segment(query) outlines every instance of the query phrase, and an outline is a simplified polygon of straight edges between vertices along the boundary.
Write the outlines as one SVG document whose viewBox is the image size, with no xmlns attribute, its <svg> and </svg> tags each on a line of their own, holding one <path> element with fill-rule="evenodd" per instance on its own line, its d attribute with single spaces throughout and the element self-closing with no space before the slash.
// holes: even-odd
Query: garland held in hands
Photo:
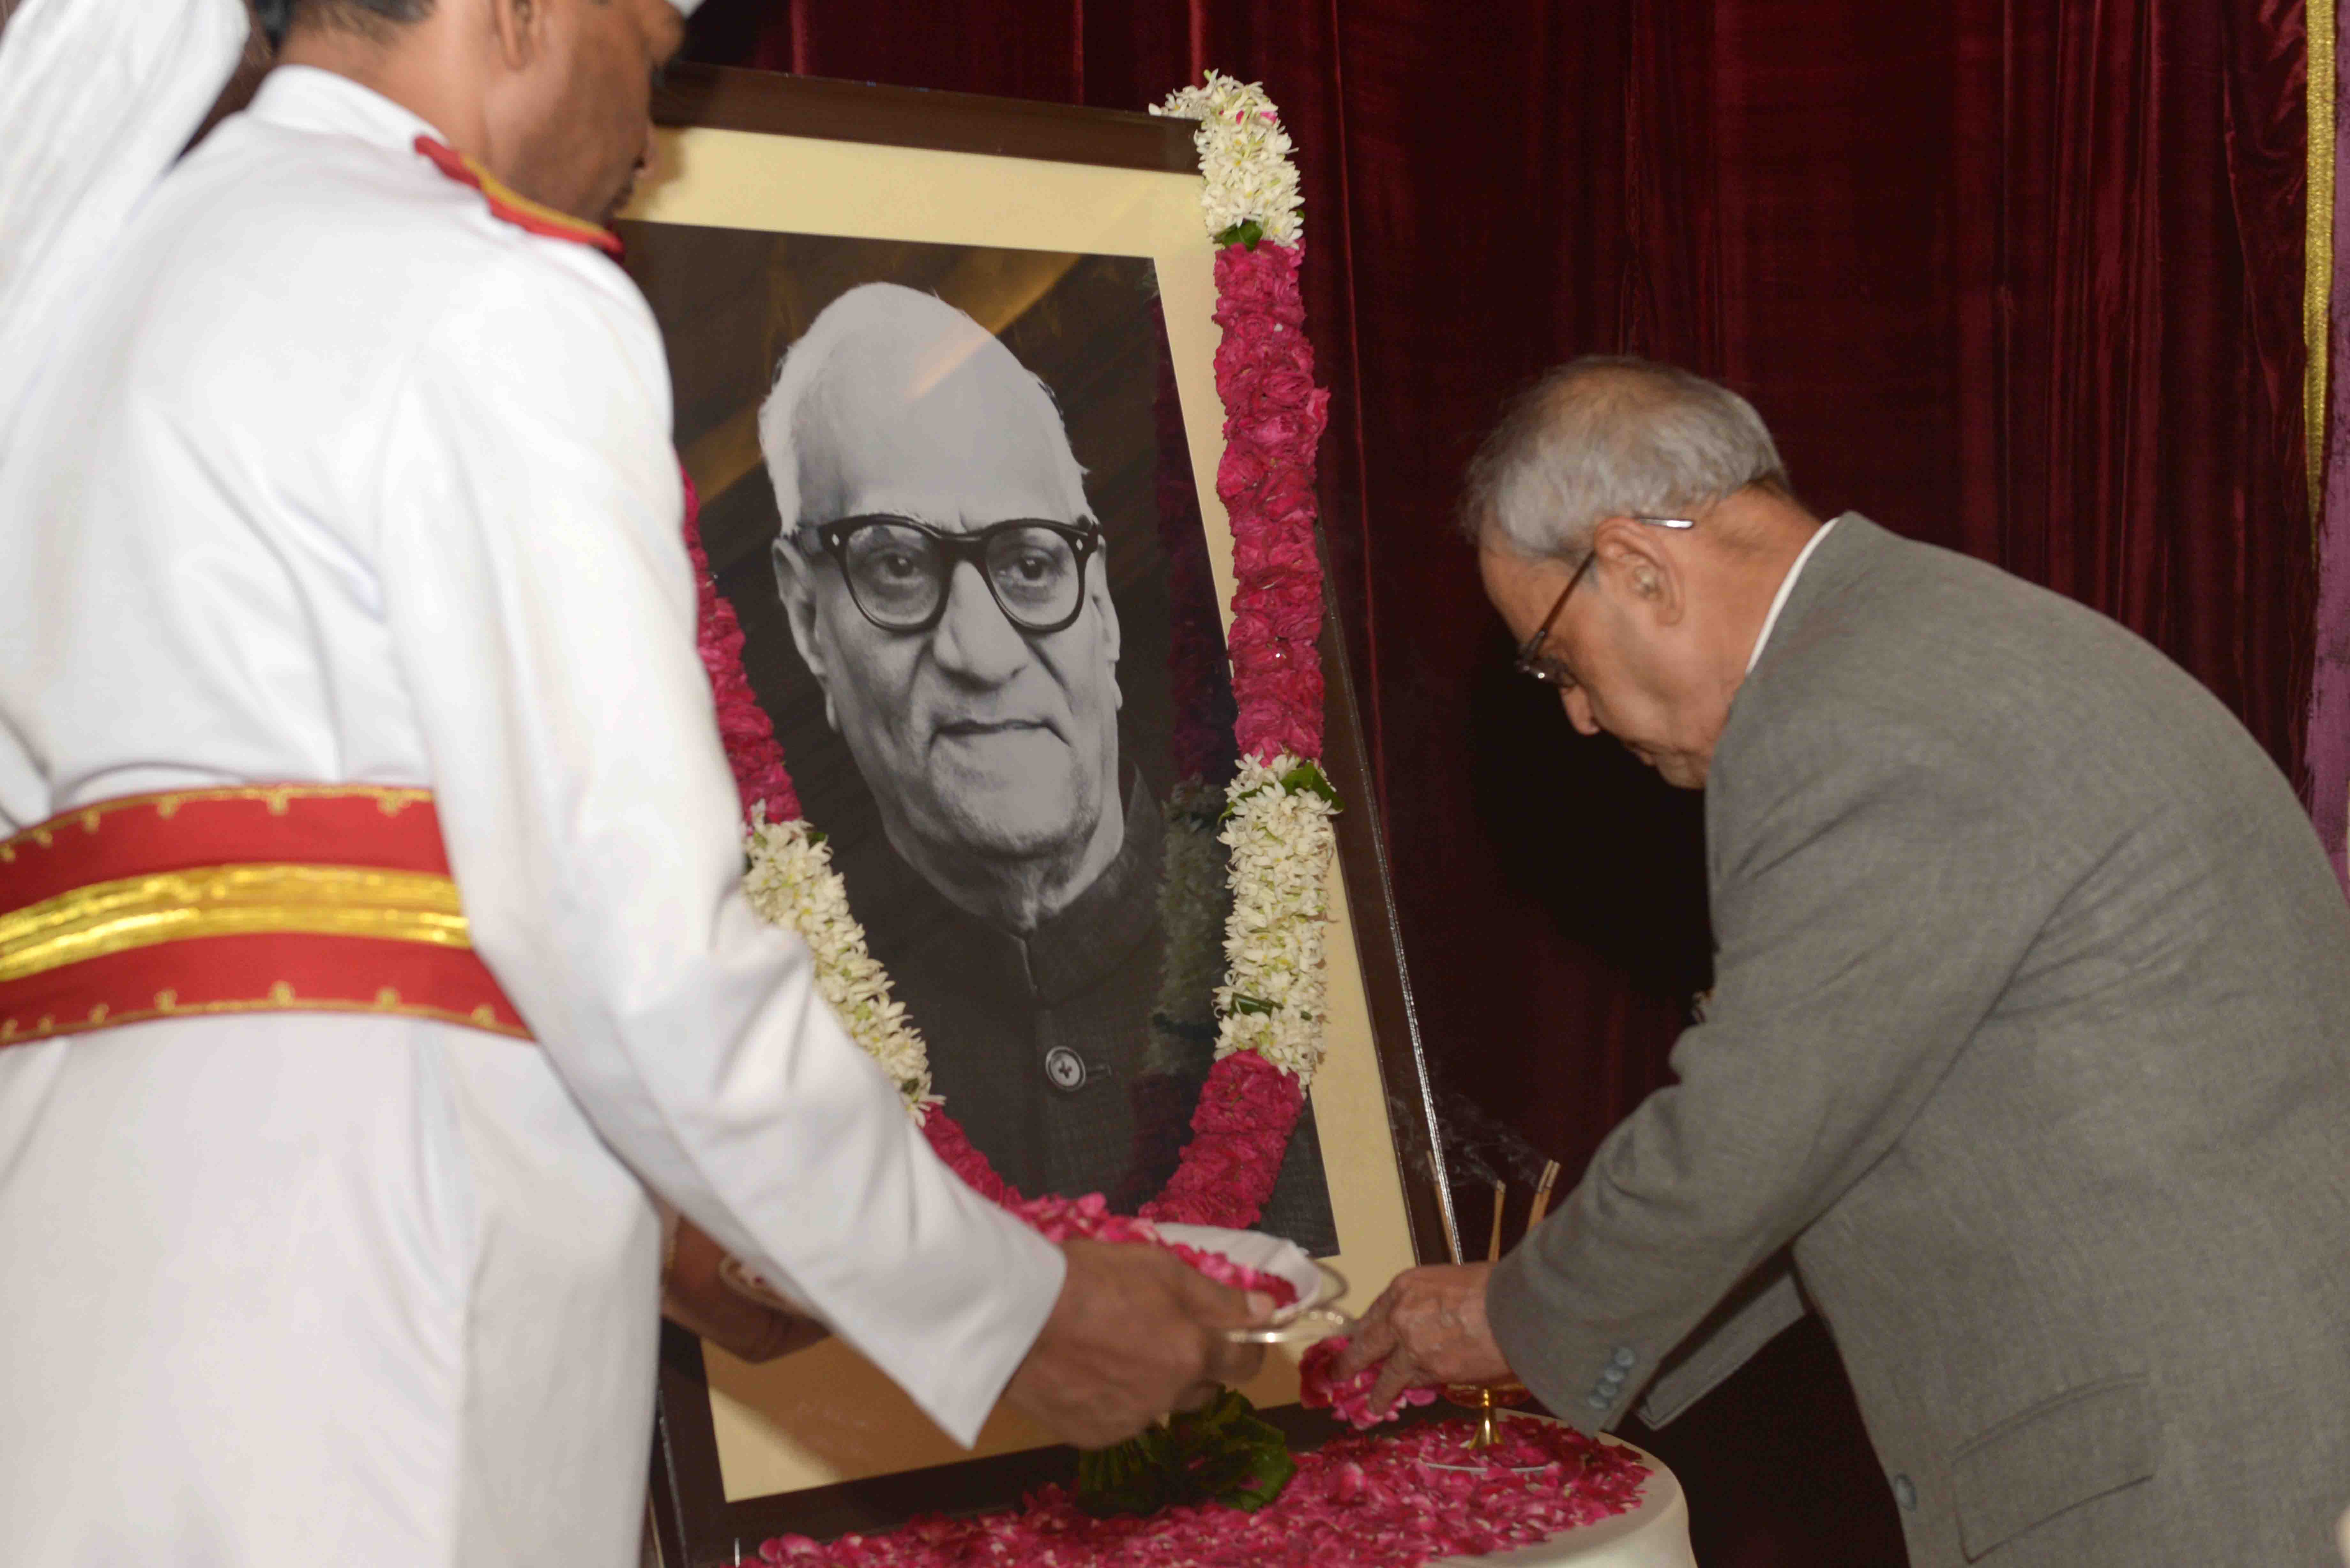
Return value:
<svg viewBox="0 0 2350 1568">
<path fill-rule="evenodd" d="M 1315 452 L 1326 421 L 1327 391 L 1316 387 L 1298 283 L 1302 223 L 1289 140 L 1263 88 L 1213 73 L 1152 111 L 1199 120 L 1205 224 L 1218 246 L 1215 381 L 1226 416 L 1217 490 L 1230 514 L 1237 583 L 1228 635 L 1241 767 L 1222 803 L 1219 836 L 1230 851 L 1231 906 L 1224 934 L 1225 981 L 1217 988 L 1217 1054 L 1191 1122 L 1192 1137 L 1164 1191 L 1139 1210 L 1142 1220 L 1249 1227 L 1267 1201 L 1325 1045 L 1324 943 L 1336 795 L 1321 771 L 1323 680 L 1316 646 L 1324 613 L 1315 534 Z M 822 835 L 805 820 L 771 724 L 743 672 L 743 635 L 732 607 L 715 591 L 689 486 L 686 533 L 700 586 L 700 645 L 746 816 L 747 894 L 763 919 L 797 932 L 812 948 L 819 989 L 856 1041 L 889 1072 L 939 1155 L 977 1190 L 1009 1206 L 1022 1203 L 932 1095 L 926 1047 L 869 950 Z M 1185 781 L 1187 809 L 1206 785 Z"/>
</svg>

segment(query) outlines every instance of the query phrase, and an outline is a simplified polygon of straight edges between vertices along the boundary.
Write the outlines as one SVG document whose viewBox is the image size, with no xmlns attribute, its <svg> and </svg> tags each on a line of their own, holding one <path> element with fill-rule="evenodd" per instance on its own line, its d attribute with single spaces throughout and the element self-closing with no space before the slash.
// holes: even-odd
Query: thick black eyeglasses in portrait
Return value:
<svg viewBox="0 0 2350 1568">
<path fill-rule="evenodd" d="M 1578 684 L 1570 669 L 1563 661 L 1540 655 L 1540 650 L 1571 594 L 1589 570 L 1596 557 L 1596 550 L 1586 553 L 1535 631 L 1521 649 L 1513 664 L 1516 671 L 1547 684 L 1568 690 Z M 1632 521 L 1679 530 L 1694 528 L 1695 519 L 1629 514 Z"/>
<path fill-rule="evenodd" d="M 1076 621 L 1084 603 L 1085 566 L 1103 544 L 1100 525 L 1089 519 L 1075 524 L 1038 520 L 1011 520 L 965 533 L 946 531 L 909 518 L 868 514 L 801 528 L 794 535 L 806 553 L 818 547 L 839 566 L 857 607 L 869 622 L 886 630 L 912 633 L 932 630 L 944 616 L 953 570 L 966 560 L 974 566 L 1007 619 L 1024 632 L 1045 635 L 1065 629 Z"/>
</svg>

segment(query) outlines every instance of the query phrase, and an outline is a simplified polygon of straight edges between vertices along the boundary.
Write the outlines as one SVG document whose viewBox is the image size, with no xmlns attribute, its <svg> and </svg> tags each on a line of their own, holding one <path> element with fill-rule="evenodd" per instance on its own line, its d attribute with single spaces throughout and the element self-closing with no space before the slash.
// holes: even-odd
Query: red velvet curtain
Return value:
<svg viewBox="0 0 2350 1568">
<path fill-rule="evenodd" d="M 1665 1054 L 1709 962 L 1698 802 L 1661 787 L 1611 743 L 1576 739 L 1536 688 L 1508 678 L 1505 646 L 1449 521 L 1461 467 L 1503 397 L 1540 369 L 1578 352 L 1638 351 L 1721 376 L 1756 401 L 1816 509 L 1858 508 L 1894 529 L 1982 556 L 2121 618 L 2206 680 L 2286 768 L 2298 772 L 2314 576 L 2299 424 L 2303 33 L 2302 6 L 2279 0 L 1958 0 L 1934 6 L 1833 0 L 709 0 L 694 26 L 698 57 L 837 77 L 1139 109 L 1211 66 L 1266 83 L 1297 140 L 1305 185 L 1310 324 L 1336 400 L 1323 466 L 1326 526 L 1384 799 L 1414 987 L 1431 1046 L 1451 1079 L 1576 1169 L 1609 1127 L 1666 1077 Z M 1654 1442 L 1690 1488 L 1700 1558 L 1711 1566 L 1899 1563 L 1895 1519 L 1823 1334 L 1802 1329 Z"/>
</svg>

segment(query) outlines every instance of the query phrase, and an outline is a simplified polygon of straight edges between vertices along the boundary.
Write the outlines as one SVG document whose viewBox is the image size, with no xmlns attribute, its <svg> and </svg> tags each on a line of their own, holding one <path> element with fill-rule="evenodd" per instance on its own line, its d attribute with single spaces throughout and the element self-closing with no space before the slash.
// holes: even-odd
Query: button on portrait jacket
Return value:
<svg viewBox="0 0 2350 1568">
<path fill-rule="evenodd" d="M 2300 803 L 2267 756 L 2205 689 L 2135 635 L 2090 610 L 1964 556 L 1907 541 L 1848 514 L 1808 562 L 1719 740 L 1706 800 L 1711 905 L 1720 951 L 1709 1017 L 1675 1045 L 1677 1081 L 1614 1131 L 1561 1210 L 1495 1272 L 1487 1305 L 1509 1361 L 1554 1410 L 1588 1428 L 1614 1424 L 1646 1389 L 1645 1418 L 1668 1420 L 1804 1308 L 1821 1313 L 1846 1365 L 1918 1566 L 2328 1563 L 2332 1522 L 2350 1495 L 2350 919 Z"/>
</svg>

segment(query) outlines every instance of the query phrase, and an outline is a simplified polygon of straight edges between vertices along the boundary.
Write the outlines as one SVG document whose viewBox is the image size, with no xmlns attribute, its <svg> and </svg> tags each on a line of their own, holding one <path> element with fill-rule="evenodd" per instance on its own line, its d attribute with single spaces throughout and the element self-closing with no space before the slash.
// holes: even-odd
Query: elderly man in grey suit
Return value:
<svg viewBox="0 0 2350 1568">
<path fill-rule="evenodd" d="M 1475 462 L 1468 518 L 1491 598 L 1579 732 L 1612 733 L 1675 785 L 1704 789 L 1717 979 L 1707 1018 L 1676 1044 L 1677 1079 L 1616 1128 L 1561 1209 L 1499 1266 L 1422 1269 L 1399 1277 L 1369 1313 L 1344 1369 L 1384 1362 L 1379 1400 L 1409 1383 L 1516 1375 L 1579 1427 L 1670 1418 L 1809 1305 L 1824 1316 L 1848 1369 L 1918 1565 L 2321 1564 L 2350 1480 L 2350 917 L 2291 788 L 2241 726 L 2190 677 L 2113 621 L 1976 561 L 1904 540 L 1852 513 L 1823 524 L 1794 501 L 1768 433 L 1742 399 L 1692 375 L 1632 360 L 1583 360 L 1555 373 L 1513 409 Z"/>
</svg>

